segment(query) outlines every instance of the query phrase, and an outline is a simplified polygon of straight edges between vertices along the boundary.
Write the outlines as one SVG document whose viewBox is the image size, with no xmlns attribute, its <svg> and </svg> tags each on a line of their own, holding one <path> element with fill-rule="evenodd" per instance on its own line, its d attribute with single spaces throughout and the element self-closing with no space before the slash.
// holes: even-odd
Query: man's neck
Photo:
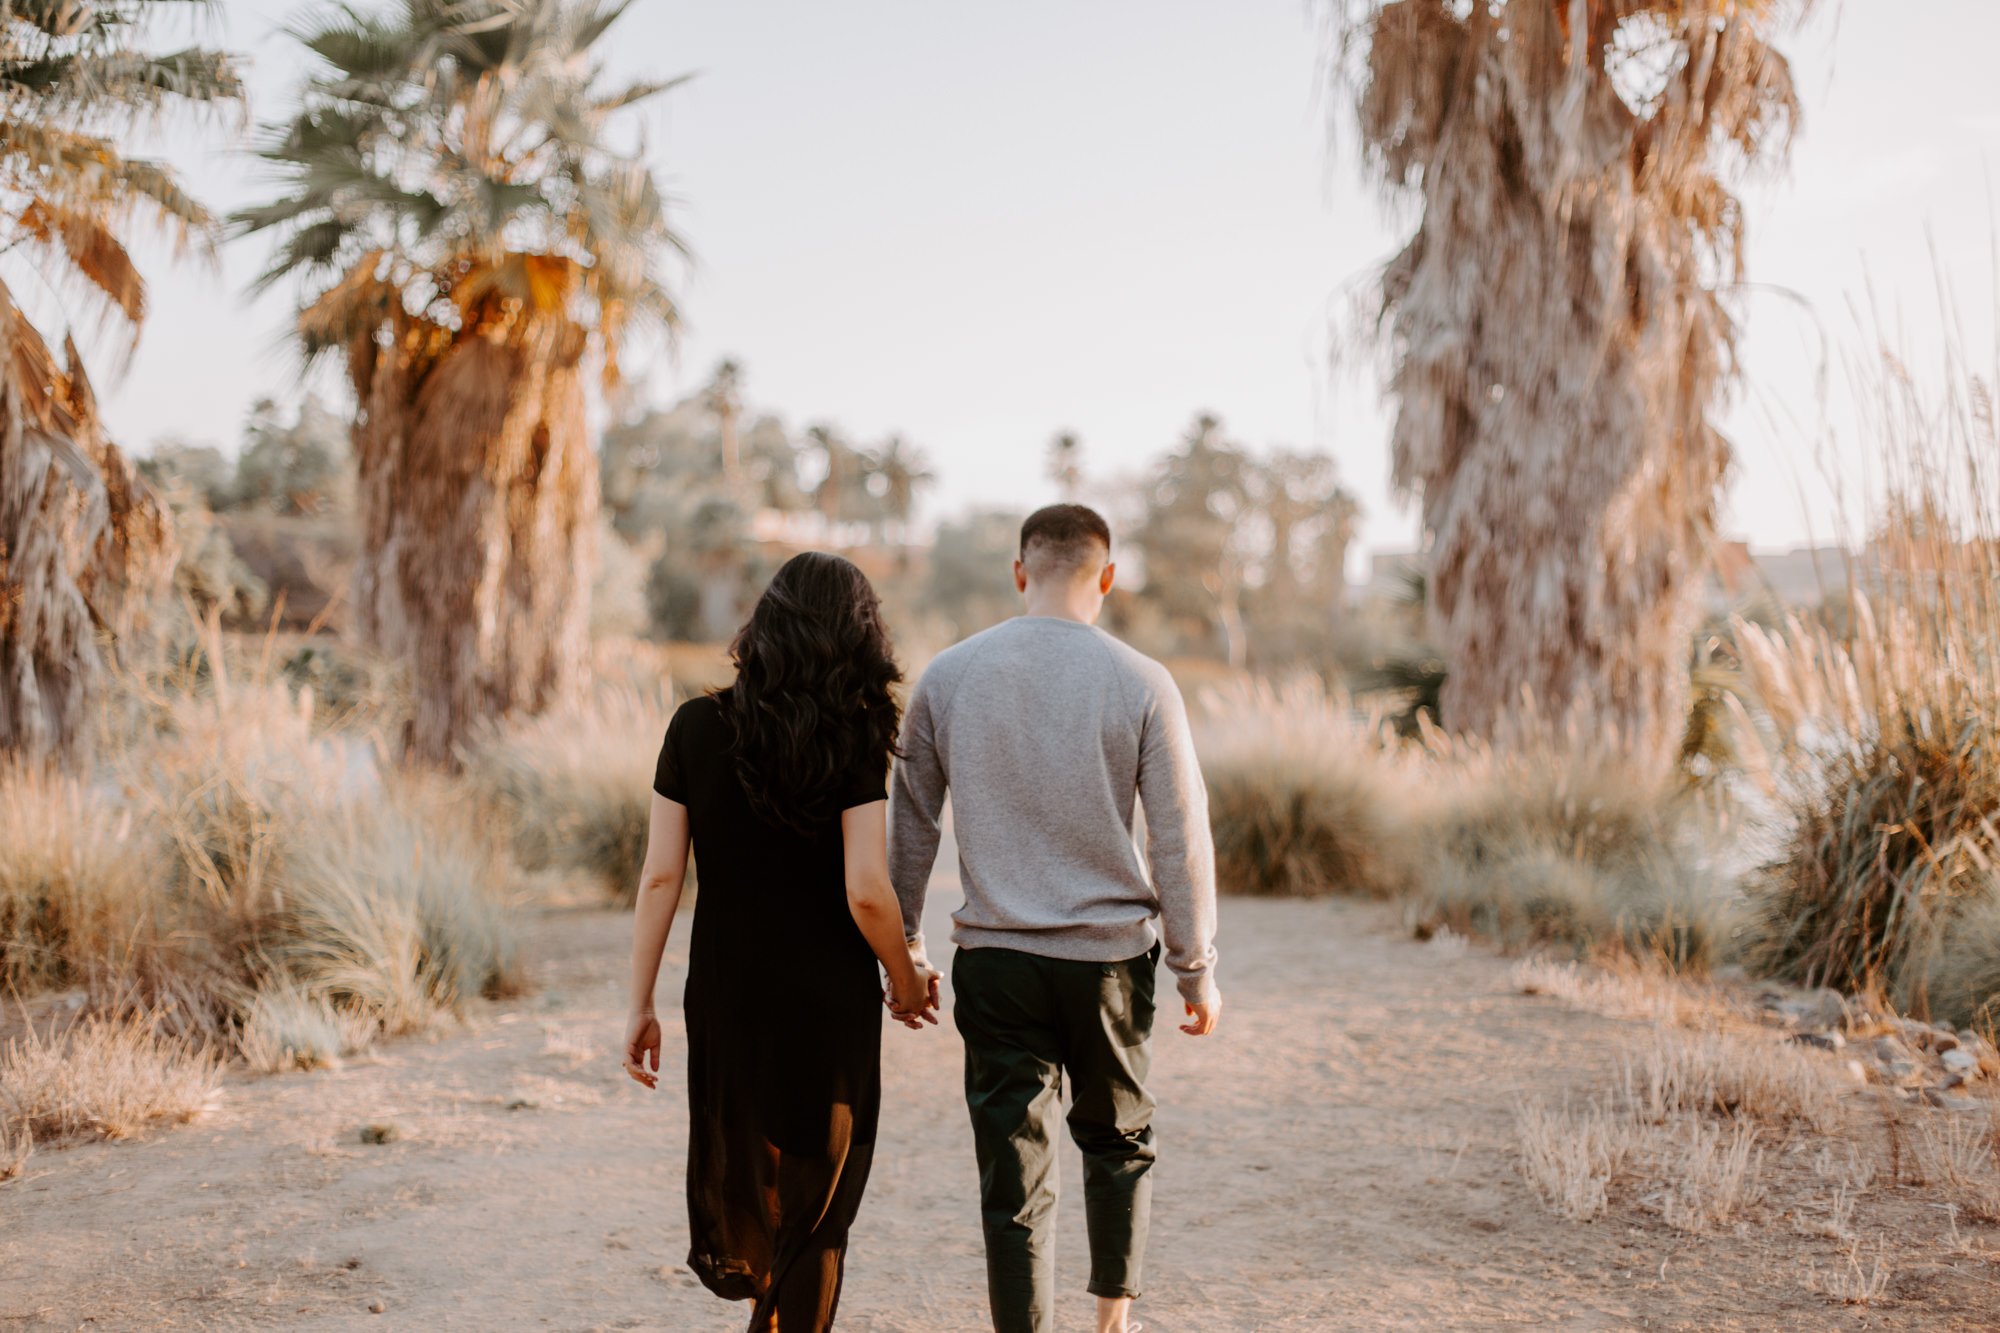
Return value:
<svg viewBox="0 0 2000 1333">
<path fill-rule="evenodd" d="M 1071 589 L 1043 591 L 1032 590 L 1025 603 L 1024 612 L 1027 617 L 1055 618 L 1088 625 L 1095 623 L 1099 607 L 1090 604 L 1090 599 L 1075 595 Z"/>
</svg>

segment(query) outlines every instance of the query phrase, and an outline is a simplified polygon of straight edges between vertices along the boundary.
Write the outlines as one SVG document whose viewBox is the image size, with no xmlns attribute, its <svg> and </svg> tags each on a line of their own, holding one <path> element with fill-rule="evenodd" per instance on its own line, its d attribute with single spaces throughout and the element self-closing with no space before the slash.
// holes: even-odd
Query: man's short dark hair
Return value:
<svg viewBox="0 0 2000 1333">
<path fill-rule="evenodd" d="M 1025 520 L 1021 531 L 1020 558 L 1031 576 L 1039 580 L 1071 576 L 1094 562 L 1099 566 L 1110 558 L 1111 532 L 1105 518 L 1087 506 L 1066 503 L 1048 506 L 1034 512 Z"/>
</svg>

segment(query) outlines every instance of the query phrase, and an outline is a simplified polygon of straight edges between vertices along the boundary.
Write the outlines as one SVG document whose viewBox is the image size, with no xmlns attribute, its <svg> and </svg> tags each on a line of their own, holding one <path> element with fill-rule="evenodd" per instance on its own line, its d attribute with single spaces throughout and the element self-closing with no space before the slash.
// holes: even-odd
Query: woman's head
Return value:
<svg viewBox="0 0 2000 1333">
<path fill-rule="evenodd" d="M 766 820 L 805 829 L 838 813 L 840 793 L 858 766 L 880 772 L 894 752 L 899 713 L 889 688 L 901 679 L 875 593 L 866 576 L 849 560 L 824 552 L 806 552 L 789 559 L 776 573 L 729 649 L 738 674 L 735 683 L 720 695 L 732 727 L 735 767 L 754 810 Z"/>
</svg>

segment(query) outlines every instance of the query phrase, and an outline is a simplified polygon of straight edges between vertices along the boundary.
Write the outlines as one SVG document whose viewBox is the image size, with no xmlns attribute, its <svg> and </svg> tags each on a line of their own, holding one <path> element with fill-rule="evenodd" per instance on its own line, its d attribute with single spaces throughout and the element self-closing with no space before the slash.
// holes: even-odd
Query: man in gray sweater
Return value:
<svg viewBox="0 0 2000 1333">
<path fill-rule="evenodd" d="M 1069 1129 L 1083 1156 L 1085 1214 L 1100 1333 L 1127 1333 L 1130 1301 L 1139 1295 L 1155 1148 L 1146 1086 L 1160 941 L 1190 1020 L 1180 1030 L 1199 1037 L 1214 1030 L 1222 1006 L 1214 975 L 1215 886 L 1206 797 L 1180 694 L 1166 669 L 1094 626 L 1114 577 L 1108 525 L 1090 508 L 1057 504 L 1026 520 L 1014 573 L 1027 613 L 945 650 L 926 669 L 909 700 L 890 798 L 890 867 L 913 950 L 923 952 L 919 925 L 949 789 L 966 903 L 953 917 L 955 1021 L 965 1043 L 965 1082 L 979 1172 L 992 1315 L 997 1333 L 1051 1333 L 1057 1129 L 1064 1071 L 1071 1081 Z M 1134 797 L 1144 806 L 1147 869 L 1134 842 Z"/>
</svg>

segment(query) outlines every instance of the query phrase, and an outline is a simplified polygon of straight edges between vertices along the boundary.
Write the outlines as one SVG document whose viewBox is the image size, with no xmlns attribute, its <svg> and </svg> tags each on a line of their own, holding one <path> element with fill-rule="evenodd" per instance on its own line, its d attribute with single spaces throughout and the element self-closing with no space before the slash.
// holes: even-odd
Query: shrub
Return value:
<svg viewBox="0 0 2000 1333">
<path fill-rule="evenodd" d="M 1759 920 L 1754 959 L 1782 976 L 1850 991 L 1877 990 L 1903 1010 L 1966 1022 L 2000 991 L 1995 967 L 1996 862 L 2000 862 L 2000 510 L 1989 471 L 2000 451 L 1991 378 L 1974 374 L 1947 308 L 1945 353 L 1931 384 L 1920 383 L 1875 329 L 1871 353 L 1849 367 L 1873 470 L 1889 479 L 1848 572 L 1844 615 L 1813 626 L 1792 618 L 1771 632 L 1739 621 L 1732 625 L 1749 693 L 1762 711 L 1772 752 L 1773 790 L 1789 818 L 1788 835 L 1754 881 Z"/>
<path fill-rule="evenodd" d="M 1510 947 L 1555 943 L 1575 954 L 1629 953 L 1679 968 L 1707 966 L 1728 942 L 1736 903 L 1729 886 L 1710 867 L 1712 848 L 1704 807 L 1673 783 L 1638 779 L 1617 760 L 1573 739 L 1525 732 L 1521 748 L 1505 756 L 1483 745 L 1452 740 L 1421 719 L 1418 740 L 1403 740 L 1382 717 L 1358 713 L 1345 696 L 1308 679 L 1277 690 L 1259 683 L 1204 691 L 1195 731 L 1209 793 L 1220 885 L 1228 892 L 1311 895 L 1339 892 L 1402 898 L 1421 937 L 1443 928 L 1483 935 Z"/>
<path fill-rule="evenodd" d="M 344 818 L 328 818 L 299 852 L 287 878 L 269 955 L 302 983 L 309 994 L 368 1017 L 390 1034 L 422 1029 L 440 1013 L 458 1011 L 471 999 L 515 993 L 521 985 L 518 934 L 507 910 L 490 889 L 499 872 L 490 853 L 450 828 L 428 828 L 387 804 L 351 810 Z"/>
<path fill-rule="evenodd" d="M 655 764 L 672 707 L 667 692 L 620 685 L 600 687 L 585 708 L 522 720 L 492 732 L 464 758 L 467 777 L 501 824 L 509 828 L 517 861 L 529 870 L 557 868 L 590 874 L 623 904 L 633 900 L 646 846 Z"/>
<path fill-rule="evenodd" d="M 1202 693 L 1196 729 L 1216 850 L 1218 883 L 1225 892 L 1259 895 L 1315 896 L 1341 892 L 1384 897 L 1407 887 L 1409 808 L 1413 800 L 1407 762 L 1392 738 L 1355 712 L 1344 694 L 1329 692 L 1308 677 L 1277 690 L 1264 683 L 1212 687 Z"/>
<path fill-rule="evenodd" d="M 146 872 L 158 861 L 146 828 L 134 826 L 132 810 L 87 789 L 74 779 L 28 770 L 0 770 L 0 988 L 21 992 L 88 982 L 91 976 L 119 966 L 137 950 L 149 932 Z"/>
<path fill-rule="evenodd" d="M 90 790 L 71 780 L 16 773 L 0 774 L 0 981 L 24 989 L 79 983 L 88 986 L 99 1015 L 142 1014 L 157 1032 L 226 1050 L 232 1044 L 258 1069 L 324 1063 L 384 1032 L 404 1031 L 520 985 L 519 930 L 503 897 L 509 879 L 504 861 L 451 810 L 445 794 L 380 769 L 381 746 L 316 725 L 311 690 L 293 694 L 265 663 L 239 680 L 212 625 L 200 670 L 158 679 L 142 708 L 152 716 L 114 765 L 119 781 Z"/>
<path fill-rule="evenodd" d="M 1728 942 L 1733 901 L 1729 886 L 1709 866 L 1708 837 L 1698 809 L 1667 783 L 1643 780 L 1611 758 L 1573 757 L 1578 751 L 1544 743 L 1504 758 L 1482 748 L 1451 745 L 1427 732 L 1436 787 L 1419 842 L 1410 910 L 1421 934 L 1442 926 L 1495 939 L 1508 947 L 1555 943 L 1577 956 L 1622 953 L 1655 960 L 1675 970 L 1710 966 Z"/>
</svg>

